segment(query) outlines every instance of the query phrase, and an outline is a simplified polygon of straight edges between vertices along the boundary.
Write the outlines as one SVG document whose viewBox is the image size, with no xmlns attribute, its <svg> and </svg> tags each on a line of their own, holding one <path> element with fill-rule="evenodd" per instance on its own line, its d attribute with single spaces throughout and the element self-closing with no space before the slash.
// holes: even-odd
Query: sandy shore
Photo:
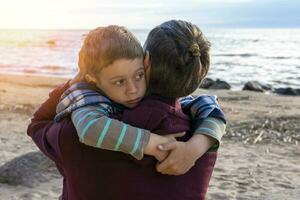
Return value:
<svg viewBox="0 0 300 200">
<path fill-rule="evenodd" d="M 300 147 L 298 143 L 300 139 L 300 97 L 294 97 L 271 95 L 253 92 L 218 90 L 220 91 L 197 90 L 194 94 L 207 93 L 218 95 L 221 104 L 228 117 L 228 134 L 224 137 L 222 146 L 219 152 L 219 156 L 210 186 L 207 198 L 212 199 L 289 199 L 300 199 Z M 49 91 L 56 85 L 62 83 L 66 80 L 61 78 L 6 75 L 0 75 L 0 199 L 6 200 L 31 199 L 41 199 L 48 200 L 57 199 L 61 191 L 61 178 L 57 173 L 52 163 L 44 162 L 42 166 L 48 166 L 47 170 L 35 167 L 40 170 L 38 174 L 29 170 L 28 174 L 20 173 L 15 183 L 4 177 L 8 174 L 1 174 L 1 169 L 7 167 L 11 160 L 28 153 L 38 151 L 25 132 L 29 120 L 36 107 L 47 98 Z M 37 155 L 36 159 L 44 160 Z M 28 185 L 25 180 L 30 181 Z"/>
</svg>

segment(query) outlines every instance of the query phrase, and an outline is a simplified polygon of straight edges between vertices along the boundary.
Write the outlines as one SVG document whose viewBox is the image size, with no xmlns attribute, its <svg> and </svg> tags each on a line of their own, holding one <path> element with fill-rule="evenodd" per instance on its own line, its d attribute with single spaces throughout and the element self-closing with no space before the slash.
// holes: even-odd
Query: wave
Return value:
<svg viewBox="0 0 300 200">
<path fill-rule="evenodd" d="M 268 59 L 276 59 L 280 60 L 291 59 L 300 59 L 300 57 L 296 57 L 284 56 L 271 56 L 267 57 L 264 58 Z"/>
<path fill-rule="evenodd" d="M 234 62 L 221 61 L 219 62 L 212 63 L 217 66 L 223 65 L 226 66 L 233 66 L 238 64 Z"/>
<path fill-rule="evenodd" d="M 239 53 L 241 54 L 237 53 L 232 53 L 234 54 L 216 54 L 212 56 L 221 57 L 260 57 L 268 59 L 282 60 L 295 59 L 300 59 L 300 57 L 288 56 L 262 56 L 258 54 L 246 53 Z"/>
<path fill-rule="evenodd" d="M 245 53 L 234 53 L 232 54 L 216 54 L 213 56 L 222 57 L 256 57 L 261 56 L 257 54 Z"/>
</svg>

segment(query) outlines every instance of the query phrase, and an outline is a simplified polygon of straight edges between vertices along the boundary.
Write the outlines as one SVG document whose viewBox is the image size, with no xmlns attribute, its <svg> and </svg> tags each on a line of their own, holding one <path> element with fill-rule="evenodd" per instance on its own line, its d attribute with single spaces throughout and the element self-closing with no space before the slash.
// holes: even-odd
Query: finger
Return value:
<svg viewBox="0 0 300 200">
<path fill-rule="evenodd" d="M 177 137 L 181 137 L 185 135 L 187 133 L 185 132 L 182 132 L 178 133 L 174 136 Z"/>
<path fill-rule="evenodd" d="M 166 151 L 172 150 L 176 148 L 177 146 L 177 142 L 170 142 L 168 143 L 164 143 L 157 146 L 159 150 Z"/>
<path fill-rule="evenodd" d="M 170 175 L 176 175 L 176 176 L 185 174 L 188 170 L 186 169 L 176 169 L 169 167 L 171 168 L 168 168 L 161 172 L 159 173 Z"/>
<path fill-rule="evenodd" d="M 168 137 L 181 137 L 185 135 L 185 132 L 180 132 L 178 133 L 171 134 L 165 135 Z"/>
<path fill-rule="evenodd" d="M 166 175 L 171 175 L 176 176 L 181 175 L 184 173 L 175 170 L 171 168 L 167 168 L 167 169 L 159 173 Z"/>
<path fill-rule="evenodd" d="M 167 168 L 172 167 L 172 160 L 171 160 L 167 158 L 168 159 L 166 159 L 162 162 L 157 164 L 159 165 L 156 165 L 156 168 L 158 172 L 162 172 L 166 170 Z"/>
<path fill-rule="evenodd" d="M 164 175 L 174 175 L 173 169 L 172 171 L 170 168 L 168 168 L 164 170 L 159 172 L 160 173 Z"/>
<path fill-rule="evenodd" d="M 171 170 L 167 169 L 161 172 L 160 173 L 164 175 L 177 175 Z"/>
</svg>

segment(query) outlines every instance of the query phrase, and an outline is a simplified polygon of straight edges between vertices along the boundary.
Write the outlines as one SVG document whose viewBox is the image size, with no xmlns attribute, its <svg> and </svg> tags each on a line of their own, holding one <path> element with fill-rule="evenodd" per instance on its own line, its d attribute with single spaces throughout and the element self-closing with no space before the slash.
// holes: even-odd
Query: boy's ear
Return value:
<svg viewBox="0 0 300 200">
<path fill-rule="evenodd" d="M 90 83 L 95 84 L 96 83 L 96 79 L 92 76 L 89 74 L 85 74 L 85 80 Z"/>
<path fill-rule="evenodd" d="M 149 51 L 146 51 L 144 57 L 143 63 L 145 71 L 149 70 L 151 65 L 150 60 L 150 56 Z"/>
</svg>

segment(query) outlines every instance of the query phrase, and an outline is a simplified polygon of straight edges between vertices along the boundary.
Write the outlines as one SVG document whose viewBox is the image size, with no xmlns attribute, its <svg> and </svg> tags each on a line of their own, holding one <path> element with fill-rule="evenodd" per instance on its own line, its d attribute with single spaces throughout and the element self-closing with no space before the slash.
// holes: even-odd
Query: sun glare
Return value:
<svg viewBox="0 0 300 200">
<path fill-rule="evenodd" d="M 67 4 L 68 2 L 71 3 L 70 1 L 62 1 L 60 2 L 56 0 L 51 1 L 39 0 L 25 0 L 27 1 L 19 0 L 11 0 L 9 1 L 0 1 L 0 28 L 5 28 L 28 29 L 33 28 L 40 29 L 61 27 L 62 29 L 65 25 L 67 19 L 70 20 L 67 16 L 68 16 L 69 10 Z"/>
</svg>

